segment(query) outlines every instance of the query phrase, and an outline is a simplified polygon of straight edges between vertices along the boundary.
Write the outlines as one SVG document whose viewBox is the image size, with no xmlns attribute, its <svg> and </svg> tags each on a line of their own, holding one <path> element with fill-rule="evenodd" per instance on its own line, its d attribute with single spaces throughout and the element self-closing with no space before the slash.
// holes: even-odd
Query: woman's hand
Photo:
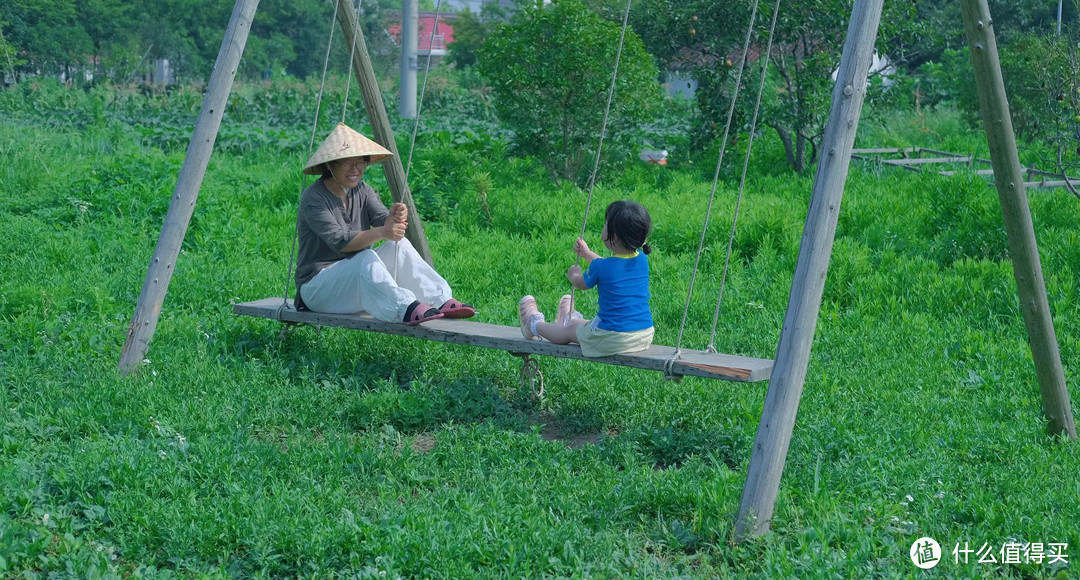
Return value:
<svg viewBox="0 0 1080 580">
<path fill-rule="evenodd" d="M 407 222 L 401 221 L 395 221 L 388 219 L 381 228 L 382 229 L 383 239 L 396 242 L 401 240 L 405 235 L 407 224 Z"/>
<path fill-rule="evenodd" d="M 585 258 L 587 254 L 591 253 L 589 248 L 587 244 L 583 238 L 578 238 L 575 242 L 573 247 L 573 251 L 580 257 Z"/>
<path fill-rule="evenodd" d="M 389 212 L 388 220 L 403 223 L 407 222 L 408 212 L 407 206 L 404 203 L 398 202 L 391 205 Z"/>
</svg>

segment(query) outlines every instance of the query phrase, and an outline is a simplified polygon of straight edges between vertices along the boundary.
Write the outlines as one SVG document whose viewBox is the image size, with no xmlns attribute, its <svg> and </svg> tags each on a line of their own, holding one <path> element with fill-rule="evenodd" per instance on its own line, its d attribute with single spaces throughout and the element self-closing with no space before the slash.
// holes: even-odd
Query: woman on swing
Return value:
<svg viewBox="0 0 1080 580">
<path fill-rule="evenodd" d="M 305 165 L 303 173 L 322 176 L 302 192 L 297 221 L 299 251 L 295 279 L 297 286 L 297 308 L 336 314 L 348 314 L 366 311 L 379 320 L 413 325 L 440 318 L 468 318 L 475 314 L 475 308 L 453 298 L 450 286 L 417 252 L 405 237 L 408 210 L 403 203 L 394 203 L 388 210 L 373 188 L 362 180 L 366 167 L 390 157 L 392 153 L 343 124 L 338 124 Z M 393 243 L 385 243 L 375 250 L 372 245 L 385 240 Z"/>
</svg>

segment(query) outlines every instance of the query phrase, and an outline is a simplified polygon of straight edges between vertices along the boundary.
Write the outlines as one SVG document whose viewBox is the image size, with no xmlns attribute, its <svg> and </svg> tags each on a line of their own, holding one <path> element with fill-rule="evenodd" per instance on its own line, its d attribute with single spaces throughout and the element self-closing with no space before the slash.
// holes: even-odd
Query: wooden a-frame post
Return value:
<svg viewBox="0 0 1080 580">
<path fill-rule="evenodd" d="M 735 529 L 736 541 L 763 534 L 768 530 L 801 396 L 853 144 L 864 95 L 864 83 L 872 54 L 883 0 L 855 0 L 822 147 L 825 153 L 818 168 L 787 310 L 761 421 L 755 439 Z M 987 0 L 961 0 L 984 123 L 986 130 L 1023 313 L 1051 433 L 1077 439 L 1077 435 L 1049 307 L 1002 77 Z"/>
<path fill-rule="evenodd" d="M 145 279 L 120 357 L 119 367 L 125 374 L 135 370 L 146 354 L 149 343 L 155 331 L 165 297 L 206 170 L 239 63 L 244 50 L 259 0 L 237 0 L 209 81 L 201 110 L 196 122 L 183 165 L 179 173 L 173 196 Z"/>
<path fill-rule="evenodd" d="M 407 206 L 409 214 L 406 235 L 416 250 L 431 265 L 432 258 L 424 229 L 413 200 L 382 98 L 377 83 L 362 30 L 357 25 L 357 14 L 351 2 L 342 2 L 338 14 L 338 19 L 346 39 L 350 43 L 355 43 L 355 54 L 352 64 L 361 91 L 363 103 L 374 134 L 375 141 L 394 154 L 382 162 L 387 181 L 394 201 L 403 203 Z"/>
<path fill-rule="evenodd" d="M 155 251 L 152 258 L 120 358 L 119 367 L 125 373 L 133 371 L 144 357 L 152 338 L 203 179 L 259 0 L 237 0 L 203 102 Z M 395 155 L 383 163 L 393 199 L 406 205 L 410 215 L 406 235 L 420 255 L 430 264 L 432 259 L 426 237 L 406 180 L 392 131 L 375 78 L 362 32 L 355 24 L 357 15 L 350 2 L 343 2 L 338 12 L 340 23 L 347 39 L 356 44 L 353 65 L 376 140 Z"/>
<path fill-rule="evenodd" d="M 962 0 L 961 4 L 980 103 L 981 115 L 987 136 L 998 194 L 1009 244 L 1009 252 L 1018 289 L 1022 314 L 1024 319 L 1050 433 L 1076 439 L 1077 434 L 1044 282 L 1027 196 L 999 61 L 992 21 L 986 0 Z"/>
<path fill-rule="evenodd" d="M 837 225 L 839 211 L 864 97 L 868 71 L 872 60 L 883 0 L 855 0 L 821 148 L 822 154 L 815 178 L 786 313 L 762 415 L 753 446 L 735 529 L 736 541 L 763 534 L 768 531 L 802 393 Z"/>
</svg>

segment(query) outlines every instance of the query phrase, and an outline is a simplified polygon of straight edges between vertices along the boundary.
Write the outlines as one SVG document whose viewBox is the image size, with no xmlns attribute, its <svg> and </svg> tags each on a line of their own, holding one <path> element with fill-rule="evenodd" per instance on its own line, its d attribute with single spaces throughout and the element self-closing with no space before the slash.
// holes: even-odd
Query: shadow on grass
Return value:
<svg viewBox="0 0 1080 580">
<path fill-rule="evenodd" d="M 218 361 L 225 365 L 245 363 L 254 358 L 272 358 L 288 370 L 288 379 L 291 384 L 330 382 L 360 392 L 373 388 L 381 382 L 390 381 L 405 384 L 415 381 L 419 375 L 415 353 L 392 348 L 373 348 L 364 341 L 349 341 L 347 345 L 333 344 L 326 338 L 328 331 L 306 326 L 282 331 L 282 326 L 270 325 L 258 331 L 236 325 L 222 330 L 217 336 L 221 343 Z"/>
<path fill-rule="evenodd" d="M 257 333 L 239 329 L 225 332 L 222 356 L 243 359 L 271 357 L 289 369 L 289 380 L 294 383 L 321 382 L 340 386 L 356 394 L 337 414 L 341 424 L 351 431 L 372 431 L 388 426 L 403 434 L 412 435 L 434 432 L 449 424 L 471 424 L 487 422 L 510 431 L 527 431 L 539 425 L 539 435 L 546 441 L 560 441 L 574 449 L 597 444 L 603 456 L 616 465 L 649 465 L 656 469 L 678 468 L 693 457 L 699 457 L 707 464 L 735 469 L 747 459 L 748 444 L 743 434 L 712 430 L 692 431 L 670 428 L 637 427 L 621 432 L 604 428 L 603 421 L 596 410 L 587 408 L 552 413 L 539 411 L 512 388 L 500 388 L 498 377 L 423 378 L 417 370 L 416 352 L 410 349 L 368 348 L 363 344 L 350 343 L 347 357 L 334 357 L 336 348 L 321 347 L 321 336 L 313 331 L 278 338 L 276 328 Z"/>
<path fill-rule="evenodd" d="M 539 426 L 539 433 L 541 438 L 546 441 L 558 441 L 573 449 L 581 448 L 587 445 L 599 445 L 607 433 L 603 428 L 602 421 L 597 413 L 590 409 L 579 409 L 558 414 L 545 413 L 533 414 L 529 417 L 529 425 Z"/>
<path fill-rule="evenodd" d="M 433 431 L 449 423 L 465 424 L 489 421 L 501 428 L 518 431 L 526 427 L 526 415 L 504 399 L 493 382 L 473 377 L 462 378 L 438 383 L 415 381 L 398 384 L 386 382 L 361 397 L 357 397 L 340 414 L 341 421 L 349 430 L 362 431 L 377 429 L 387 424 L 406 435 Z"/>
<path fill-rule="evenodd" d="M 732 470 L 737 470 L 748 458 L 748 442 L 742 433 L 726 433 L 714 430 L 688 431 L 669 428 L 658 428 L 638 427 L 621 433 L 602 441 L 602 454 L 608 461 L 623 466 L 630 457 L 637 463 L 651 464 L 654 469 L 678 468 L 693 457 L 700 457 L 708 465 L 723 465 Z"/>
</svg>

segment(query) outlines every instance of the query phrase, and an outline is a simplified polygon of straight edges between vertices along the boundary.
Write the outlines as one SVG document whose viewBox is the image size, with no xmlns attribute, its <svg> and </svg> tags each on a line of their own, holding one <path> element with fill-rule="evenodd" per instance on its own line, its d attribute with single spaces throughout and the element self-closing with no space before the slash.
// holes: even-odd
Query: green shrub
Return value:
<svg viewBox="0 0 1080 580">
<path fill-rule="evenodd" d="M 533 5 L 523 10 L 514 22 L 499 27 L 487 41 L 480 55 L 479 70 L 490 81 L 499 118 L 514 131 L 514 143 L 519 153 L 538 157 L 554 179 L 565 179 L 583 183 L 591 166 L 602 124 L 620 33 L 620 26 L 601 19 L 578 0 L 556 0 L 548 5 Z M 644 120 L 659 97 L 658 72 L 638 36 L 628 30 L 618 68 L 618 78 L 607 131 L 605 150 L 611 154 L 620 149 L 637 122 Z"/>
<path fill-rule="evenodd" d="M 1022 140 L 1039 162 L 1037 168 L 1062 172 L 1080 167 L 1080 50 L 1077 43 L 1080 38 L 1080 31 L 1060 36 L 1022 36 L 999 48 L 1000 62 L 1014 130 L 1018 139 Z M 973 79 L 965 83 L 960 81 L 959 102 L 966 117 L 973 126 L 981 126 L 981 115 L 978 95 Z"/>
</svg>

